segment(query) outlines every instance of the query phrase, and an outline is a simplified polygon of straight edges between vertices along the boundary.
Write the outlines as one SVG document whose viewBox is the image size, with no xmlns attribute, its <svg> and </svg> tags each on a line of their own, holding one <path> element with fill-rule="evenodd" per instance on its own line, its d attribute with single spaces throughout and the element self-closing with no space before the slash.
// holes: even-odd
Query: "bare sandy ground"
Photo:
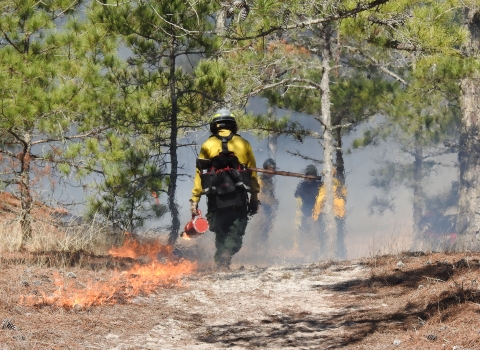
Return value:
<svg viewBox="0 0 480 350">
<path fill-rule="evenodd" d="M 346 307 L 336 307 L 333 299 L 336 292 L 331 287 L 345 281 L 368 277 L 367 269 L 357 264 L 324 268 L 318 265 L 283 267 L 277 266 L 266 268 L 249 268 L 226 273 L 215 273 L 187 278 L 185 287 L 172 295 L 167 291 L 160 292 L 152 302 L 163 302 L 168 314 L 164 321 L 145 332 L 129 336 L 118 332 L 108 334 L 102 346 L 113 349 L 130 349 L 133 344 L 141 344 L 141 349 L 217 349 L 221 348 L 238 349 L 255 348 L 282 349 L 315 349 L 341 346 L 343 339 L 344 328 L 349 326 L 340 321 L 341 317 L 346 311 Z M 340 316 L 339 321 L 335 326 L 324 321 Z"/>
</svg>

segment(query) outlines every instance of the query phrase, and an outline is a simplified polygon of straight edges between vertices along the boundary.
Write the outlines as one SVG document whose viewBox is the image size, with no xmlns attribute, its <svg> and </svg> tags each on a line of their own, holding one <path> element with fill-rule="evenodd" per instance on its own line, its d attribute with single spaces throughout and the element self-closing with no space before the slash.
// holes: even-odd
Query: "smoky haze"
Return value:
<svg viewBox="0 0 480 350">
<path fill-rule="evenodd" d="M 413 249 L 421 251 L 422 247 L 413 247 L 412 190 L 404 186 L 399 187 L 387 195 L 393 198 L 393 211 L 387 210 L 381 215 L 371 214 L 370 205 L 372 198 L 385 195 L 381 190 L 370 185 L 372 179 L 371 171 L 380 167 L 384 161 L 413 162 L 412 158 L 399 151 L 399 146 L 391 142 L 386 142 L 373 147 L 347 152 L 353 140 L 360 135 L 361 129 L 343 138 L 347 194 L 345 227 L 346 231 L 346 259 L 352 259 L 379 254 L 394 253 Z M 242 250 L 233 257 L 232 264 L 243 264 L 308 263 L 316 260 L 309 252 L 296 251 L 293 246 L 293 237 L 295 233 L 296 205 L 294 194 L 296 188 L 301 179 L 276 175 L 275 180 L 275 193 L 279 203 L 274 222 L 268 241 L 268 251 L 261 251 L 252 243 L 260 228 L 255 217 L 249 220 Z M 290 137 L 280 136 L 277 141 L 276 161 L 278 170 L 294 172 L 301 172 L 312 162 L 293 155 L 287 152 L 299 153 L 311 158 L 322 160 L 323 150 L 318 141 L 309 139 L 300 144 Z M 189 201 L 193 184 L 196 154 L 193 147 L 180 149 L 180 165 L 184 168 L 178 172 L 186 174 L 191 178 L 183 177 L 178 183 L 178 199 L 182 227 L 190 220 Z M 426 179 L 424 189 L 427 194 L 432 195 L 448 190 L 457 179 L 457 169 L 453 167 L 443 167 Z M 214 234 L 208 231 L 200 237 L 187 241 L 180 238 L 177 244 L 180 250 L 197 250 L 197 258 L 203 258 L 207 262 L 213 262 L 214 244 Z M 249 141 L 253 147 L 258 167 L 269 157 L 267 139 L 259 139 L 240 129 L 239 133 Z M 319 125 L 312 117 L 277 109 L 278 117 L 287 114 L 311 130 L 319 130 Z M 194 141 L 198 144 L 197 153 L 202 143 L 211 135 L 206 129 L 189 136 L 188 141 Z M 261 99 L 253 99 L 248 108 L 256 114 L 266 113 L 265 105 Z M 308 235 L 302 235 L 302 239 L 310 240 L 309 244 L 315 249 L 318 243 L 315 233 Z M 452 164 L 456 161 L 454 154 L 441 158 L 444 163 Z M 205 214 L 207 211 L 206 200 L 203 195 L 198 208 Z M 167 214 L 162 220 L 166 224 L 170 219 Z M 318 171 L 322 172 L 322 164 L 316 164 Z"/>
</svg>

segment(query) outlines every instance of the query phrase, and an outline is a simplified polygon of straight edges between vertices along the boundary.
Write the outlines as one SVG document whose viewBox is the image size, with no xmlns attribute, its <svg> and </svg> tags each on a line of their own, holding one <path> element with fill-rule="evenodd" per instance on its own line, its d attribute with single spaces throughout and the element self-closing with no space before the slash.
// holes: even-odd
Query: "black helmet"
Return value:
<svg viewBox="0 0 480 350">
<path fill-rule="evenodd" d="M 318 171 L 315 165 L 308 165 L 305 169 L 305 175 L 316 176 L 318 176 Z"/>
<path fill-rule="evenodd" d="M 212 134 L 217 134 L 220 129 L 226 129 L 230 130 L 234 133 L 238 132 L 237 131 L 237 124 L 235 119 L 235 115 L 229 110 L 223 107 L 214 114 L 210 123 L 210 130 Z"/>
<path fill-rule="evenodd" d="M 271 158 L 269 158 L 265 160 L 263 164 L 263 168 L 265 169 L 270 168 L 276 169 L 276 165 L 275 161 Z"/>
</svg>

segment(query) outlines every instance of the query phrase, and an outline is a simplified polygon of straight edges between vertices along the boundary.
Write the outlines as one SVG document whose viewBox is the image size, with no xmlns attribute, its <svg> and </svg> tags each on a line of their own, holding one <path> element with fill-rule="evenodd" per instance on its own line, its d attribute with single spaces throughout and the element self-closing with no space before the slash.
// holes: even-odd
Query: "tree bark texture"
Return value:
<svg viewBox="0 0 480 350">
<path fill-rule="evenodd" d="M 175 56 L 176 40 L 174 36 L 172 36 L 170 44 L 170 63 L 169 82 L 171 106 L 171 116 L 170 153 L 170 159 L 171 163 L 170 176 L 170 181 L 168 187 L 168 206 L 171 214 L 172 224 L 168 242 L 170 245 L 174 245 L 179 235 L 180 225 L 179 212 L 176 200 L 176 186 L 178 174 L 177 140 L 178 134 L 178 98 L 176 90 L 176 80 L 175 73 L 176 67 Z"/>
<path fill-rule="evenodd" d="M 221 4 L 221 8 L 217 11 L 215 20 L 216 22 L 216 31 L 217 35 L 222 36 L 226 35 L 226 10 L 228 6 L 228 4 L 222 2 Z"/>
<path fill-rule="evenodd" d="M 459 249 L 473 249 L 478 244 L 477 237 L 480 231 L 480 134 L 480 81 L 472 78 L 468 78 L 461 81 L 462 101 L 462 120 L 460 134 L 460 150 L 458 155 L 459 159 L 460 181 L 459 206 L 459 212 L 457 220 L 457 232 L 459 235 Z"/>
<path fill-rule="evenodd" d="M 457 248 L 461 250 L 475 250 L 479 248 L 478 235 L 480 231 L 480 181 L 479 177 L 480 171 L 480 74 L 476 73 L 469 77 L 462 79 L 461 84 L 461 101 L 462 115 L 460 131 L 460 146 L 459 155 L 460 185 L 457 223 L 456 228 L 459 239 Z M 468 45 L 464 48 L 468 56 L 477 56 L 480 51 L 480 12 L 478 7 L 476 8 L 465 8 L 464 16 L 466 24 L 470 34 L 470 39 Z"/>
<path fill-rule="evenodd" d="M 32 236 L 32 226 L 31 211 L 33 202 L 30 190 L 31 150 L 30 135 L 26 135 L 22 151 L 19 156 L 20 164 L 20 177 L 19 181 L 21 209 L 20 222 L 22 237 L 20 244 L 21 248 Z"/>
<path fill-rule="evenodd" d="M 331 43 L 332 37 L 332 28 L 328 25 L 324 25 L 321 31 L 322 38 L 321 39 L 322 76 L 320 85 L 321 89 L 321 122 L 324 127 L 323 141 L 324 143 L 324 165 L 323 169 L 324 177 L 324 184 L 326 191 L 326 198 L 323 217 L 325 223 L 326 239 L 327 245 L 325 250 L 328 259 L 335 259 L 336 233 L 337 232 L 335 219 L 334 208 L 333 183 L 333 163 L 334 141 L 332 133 L 331 116 L 330 71 L 331 73 L 331 67 L 330 63 L 332 59 Z"/>
</svg>

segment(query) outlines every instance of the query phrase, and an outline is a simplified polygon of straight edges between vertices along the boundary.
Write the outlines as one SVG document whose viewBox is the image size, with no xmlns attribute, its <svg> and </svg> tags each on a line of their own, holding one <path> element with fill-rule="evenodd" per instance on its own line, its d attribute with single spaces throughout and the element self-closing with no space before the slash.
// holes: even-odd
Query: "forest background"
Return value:
<svg viewBox="0 0 480 350">
<path fill-rule="evenodd" d="M 45 2 L 6 0 L 1 2 L 0 75 L 0 182 L 2 191 L 18 196 L 21 208 L 8 208 L 19 218 L 10 224 L 19 225 L 20 237 L 13 249 L 24 249 L 40 231 L 32 213 L 45 205 L 64 208 L 72 212 L 84 207 L 85 218 L 110 227 L 113 232 L 143 232 L 165 222 L 157 231 L 167 232 L 169 245 L 177 242 L 184 221 L 196 150 L 207 135 L 209 119 L 215 109 L 225 106 L 236 112 L 241 130 L 248 130 L 260 164 L 267 156 L 275 158 L 282 170 L 298 171 L 312 162 L 321 169 L 327 191 L 324 219 L 329 234 L 330 258 L 345 258 L 344 234 L 351 245 L 365 243 L 367 234 L 373 243 L 379 243 L 375 230 L 363 227 L 371 215 L 397 211 L 403 215 L 391 221 L 391 237 L 412 249 L 429 248 L 425 234 L 431 227 L 428 217 L 445 224 L 445 235 L 454 224 L 457 240 L 453 250 L 478 250 L 479 146 L 478 134 L 480 15 L 478 1 L 272 1 L 98 1 L 91 2 L 56 0 Z M 292 220 L 294 209 L 292 194 L 297 180 L 277 179 L 277 192 L 282 194 L 280 212 L 278 225 L 289 235 L 289 227 L 281 224 Z M 334 220 L 333 166 L 337 169 L 336 180 L 347 187 L 347 216 L 342 220 Z M 365 166 L 365 153 L 375 152 L 375 168 Z M 366 173 L 371 176 L 369 189 L 364 180 Z M 405 200 L 395 202 L 396 192 Z"/>
</svg>

